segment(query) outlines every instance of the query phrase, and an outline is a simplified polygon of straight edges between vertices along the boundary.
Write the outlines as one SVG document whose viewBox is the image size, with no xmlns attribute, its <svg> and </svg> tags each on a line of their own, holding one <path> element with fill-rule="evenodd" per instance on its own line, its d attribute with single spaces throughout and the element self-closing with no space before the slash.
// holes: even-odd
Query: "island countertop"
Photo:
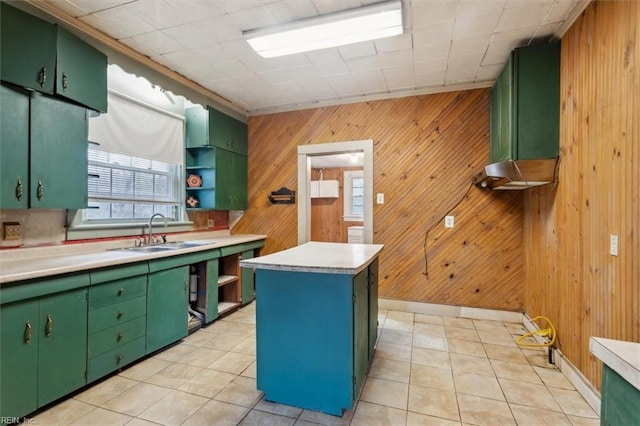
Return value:
<svg viewBox="0 0 640 426">
<path fill-rule="evenodd" d="M 315 242 L 309 242 L 296 247 L 260 257 L 240 261 L 240 266 L 249 268 L 307 272 L 343 274 L 357 274 L 369 265 L 383 248 L 383 244 L 358 244 Z"/>
</svg>

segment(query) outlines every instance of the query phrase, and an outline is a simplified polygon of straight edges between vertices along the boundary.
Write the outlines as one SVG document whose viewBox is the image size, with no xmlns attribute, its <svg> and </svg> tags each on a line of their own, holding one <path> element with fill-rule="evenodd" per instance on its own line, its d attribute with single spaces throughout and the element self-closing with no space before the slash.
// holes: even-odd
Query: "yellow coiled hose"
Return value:
<svg viewBox="0 0 640 426">
<path fill-rule="evenodd" d="M 521 346 L 532 347 L 543 347 L 554 346 L 556 339 L 556 330 L 554 326 L 550 320 L 546 317 L 542 316 L 537 316 L 531 320 L 534 324 L 536 320 L 542 320 L 546 321 L 546 328 L 541 328 L 537 330 L 527 333 L 519 337 L 516 341 L 517 344 Z M 527 343 L 522 341 L 527 338 L 535 335 L 547 338 L 548 341 L 544 343 Z"/>
</svg>

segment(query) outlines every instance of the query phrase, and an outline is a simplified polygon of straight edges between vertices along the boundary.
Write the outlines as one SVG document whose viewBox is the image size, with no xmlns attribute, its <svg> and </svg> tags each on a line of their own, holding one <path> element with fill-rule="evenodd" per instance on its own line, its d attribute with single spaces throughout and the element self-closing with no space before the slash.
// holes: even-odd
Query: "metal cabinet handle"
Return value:
<svg viewBox="0 0 640 426">
<path fill-rule="evenodd" d="M 44 187 L 41 181 L 39 180 L 38 179 L 37 190 L 37 197 L 39 201 L 44 195 Z"/>
<path fill-rule="evenodd" d="M 124 315 L 124 311 L 119 311 L 116 316 L 117 319 L 121 319 Z"/>
<path fill-rule="evenodd" d="M 24 190 L 21 178 L 17 178 L 17 183 L 15 191 L 15 195 L 18 200 L 19 200 L 22 198 L 23 194 L 23 190 Z"/>
<path fill-rule="evenodd" d="M 124 292 L 124 288 L 119 288 L 118 292 L 117 293 L 118 296 L 121 296 Z"/>
<path fill-rule="evenodd" d="M 116 359 L 116 363 L 119 364 L 122 362 L 123 358 L 123 356 L 122 355 L 118 355 Z"/>
<path fill-rule="evenodd" d="M 69 83 L 68 78 L 64 72 L 62 75 L 62 83 L 63 91 L 66 91 L 67 87 L 68 89 Z"/>
<path fill-rule="evenodd" d="M 25 344 L 29 344 L 32 338 L 32 328 L 31 324 L 29 320 L 27 320 L 25 326 L 24 338 L 24 342 Z"/>
<path fill-rule="evenodd" d="M 123 332 L 119 332 L 117 336 L 117 341 L 121 341 L 123 339 L 124 335 L 124 333 Z"/>
<path fill-rule="evenodd" d="M 47 314 L 47 319 L 45 327 L 45 336 L 48 337 L 52 334 L 53 326 L 53 324 L 51 314 Z"/>
<path fill-rule="evenodd" d="M 44 86 L 46 82 L 47 74 L 46 67 L 43 67 L 40 72 L 39 75 L 39 83 L 41 87 L 45 87 Z"/>
</svg>

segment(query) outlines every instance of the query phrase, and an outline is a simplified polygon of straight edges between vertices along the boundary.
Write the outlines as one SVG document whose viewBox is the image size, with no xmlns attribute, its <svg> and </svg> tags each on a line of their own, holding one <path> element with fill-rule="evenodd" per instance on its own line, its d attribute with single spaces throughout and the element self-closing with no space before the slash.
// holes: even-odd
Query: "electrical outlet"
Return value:
<svg viewBox="0 0 640 426">
<path fill-rule="evenodd" d="M 384 204 L 384 193 L 378 193 L 377 196 L 377 204 Z"/>
<path fill-rule="evenodd" d="M 213 228 L 214 226 L 214 219 L 208 219 L 207 222 L 207 227 L 209 228 Z"/>
<path fill-rule="evenodd" d="M 12 240 L 20 240 L 22 237 L 21 231 L 21 227 L 20 223 L 16 222 L 2 222 L 2 232 L 3 240 L 7 241 Z"/>
<path fill-rule="evenodd" d="M 610 236 L 610 254 L 614 256 L 618 256 L 618 235 L 612 234 Z"/>
<path fill-rule="evenodd" d="M 454 226 L 454 216 L 450 215 L 446 215 L 448 216 L 445 216 L 445 228 L 453 228 Z"/>
</svg>

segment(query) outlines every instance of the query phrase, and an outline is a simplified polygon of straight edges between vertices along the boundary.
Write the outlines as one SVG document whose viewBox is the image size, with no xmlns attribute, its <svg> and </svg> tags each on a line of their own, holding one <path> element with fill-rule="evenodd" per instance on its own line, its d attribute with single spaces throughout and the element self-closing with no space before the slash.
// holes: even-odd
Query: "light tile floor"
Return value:
<svg viewBox="0 0 640 426">
<path fill-rule="evenodd" d="M 393 311 L 381 311 L 379 317 L 380 330 L 376 353 L 359 400 L 353 409 L 338 417 L 266 401 L 256 387 L 255 305 L 251 304 L 189 336 L 179 343 L 104 380 L 35 416 L 35 424 L 126 425 L 314 425 L 516 425 L 598 425 L 600 419 L 559 370 L 548 364 L 543 349 L 519 349 L 514 340 L 526 330 L 518 324 L 424 315 Z"/>
</svg>

